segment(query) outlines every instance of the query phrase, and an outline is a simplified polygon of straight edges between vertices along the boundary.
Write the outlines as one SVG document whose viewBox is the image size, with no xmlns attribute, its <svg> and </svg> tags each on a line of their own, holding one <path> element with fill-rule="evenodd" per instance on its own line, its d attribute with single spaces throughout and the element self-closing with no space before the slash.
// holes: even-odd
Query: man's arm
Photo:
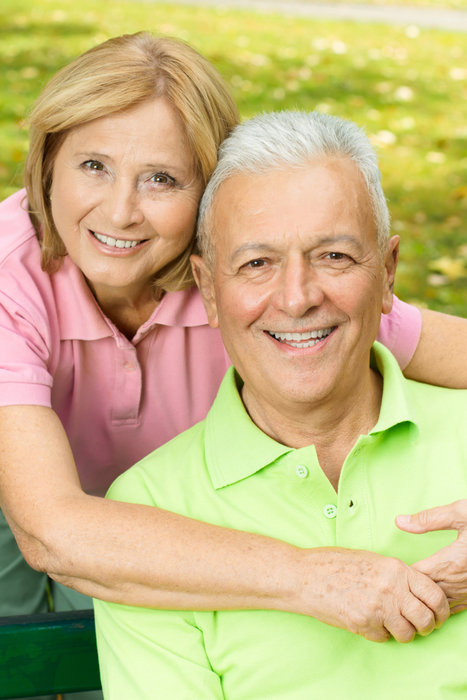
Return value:
<svg viewBox="0 0 467 700">
<path fill-rule="evenodd" d="M 196 625 L 193 613 L 147 609 L 117 605 L 94 600 L 96 632 L 101 680 L 106 700 L 177 700 L 181 698 L 190 698 L 202 700 L 224 700 L 221 678 L 212 669 L 207 655 L 202 631 Z"/>
<path fill-rule="evenodd" d="M 420 339 L 412 359 L 404 370 L 404 374 L 409 378 L 424 382 L 452 388 L 467 389 L 467 319 L 456 317 L 426 309 L 421 309 L 422 319 L 422 326 Z"/>
</svg>

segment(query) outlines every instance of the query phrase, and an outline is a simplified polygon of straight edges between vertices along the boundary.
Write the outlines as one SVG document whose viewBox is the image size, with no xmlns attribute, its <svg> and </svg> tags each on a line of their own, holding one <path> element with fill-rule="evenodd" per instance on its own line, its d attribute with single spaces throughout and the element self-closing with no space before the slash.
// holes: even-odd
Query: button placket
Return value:
<svg viewBox="0 0 467 700">
<path fill-rule="evenodd" d="M 116 353 L 117 367 L 115 389 L 113 398 L 112 419 L 112 423 L 127 422 L 132 422 L 137 421 L 140 407 L 142 388 L 142 372 L 139 364 L 135 347 L 129 343 L 124 345 L 120 344 L 116 349 Z"/>
</svg>

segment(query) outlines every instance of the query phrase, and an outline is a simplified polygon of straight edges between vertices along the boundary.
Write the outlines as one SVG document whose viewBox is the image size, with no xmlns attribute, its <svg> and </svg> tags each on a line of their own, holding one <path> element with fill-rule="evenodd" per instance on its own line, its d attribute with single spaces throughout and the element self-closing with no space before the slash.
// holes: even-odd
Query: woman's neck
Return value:
<svg viewBox="0 0 467 700">
<path fill-rule="evenodd" d="M 115 288 L 107 290 L 99 290 L 98 295 L 91 287 L 91 290 L 99 306 L 107 318 L 117 327 L 119 331 L 129 339 L 133 338 L 140 326 L 148 320 L 160 302 L 164 294 L 163 290 L 151 286 L 142 290 L 137 294 L 132 294 L 127 290 L 116 290 Z"/>
</svg>

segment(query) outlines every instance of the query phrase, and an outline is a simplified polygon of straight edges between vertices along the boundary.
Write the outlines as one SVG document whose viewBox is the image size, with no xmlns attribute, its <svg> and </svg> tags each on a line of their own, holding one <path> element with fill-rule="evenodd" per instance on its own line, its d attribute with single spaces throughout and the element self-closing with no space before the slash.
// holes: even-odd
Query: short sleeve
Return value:
<svg viewBox="0 0 467 700">
<path fill-rule="evenodd" d="M 384 344 L 393 353 L 402 369 L 406 367 L 412 358 L 418 344 L 420 337 L 422 321 L 420 310 L 416 307 L 406 303 L 394 296 L 393 301 L 393 308 L 389 314 L 381 316 L 381 322 L 377 340 Z"/>
<path fill-rule="evenodd" d="M 102 684 L 106 700 L 191 700 L 198 698 L 205 700 L 224 700 L 220 677 L 212 670 L 205 648 L 203 632 L 196 624 L 195 613 L 187 611 L 160 610 L 121 605 L 94 600 L 96 631 Z M 144 470 L 137 464 L 117 478 L 105 497 L 115 500 L 154 506 L 157 499 L 152 486 L 147 482 Z"/>
<path fill-rule="evenodd" d="M 195 700 L 224 700 L 220 678 L 211 668 L 204 646 L 203 633 L 195 624 L 194 613 L 131 607 L 95 600 L 94 605 L 101 680 L 106 700 Z"/>
<path fill-rule="evenodd" d="M 33 314 L 23 307 L 13 298 L 2 293 L 0 297 L 0 406 L 28 404 L 51 406 L 51 389 L 53 380 L 48 368 L 50 357 L 50 342 L 46 328 L 40 329 L 41 321 L 36 317 L 40 314 Z"/>
</svg>

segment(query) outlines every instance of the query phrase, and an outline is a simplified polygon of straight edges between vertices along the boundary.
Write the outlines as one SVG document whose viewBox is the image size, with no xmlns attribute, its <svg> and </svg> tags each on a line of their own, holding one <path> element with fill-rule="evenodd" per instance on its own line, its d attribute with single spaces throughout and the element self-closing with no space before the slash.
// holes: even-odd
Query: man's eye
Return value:
<svg viewBox="0 0 467 700">
<path fill-rule="evenodd" d="M 249 261 L 245 266 L 251 269 L 258 269 L 266 265 L 266 261 L 262 259 L 256 259 Z"/>
<path fill-rule="evenodd" d="M 155 174 L 149 179 L 153 182 L 160 184 L 174 184 L 175 182 L 174 178 L 169 175 L 163 172 L 159 172 Z"/>
<path fill-rule="evenodd" d="M 92 160 L 88 160 L 83 163 L 82 166 L 90 170 L 100 171 L 104 170 L 104 165 L 100 161 Z"/>
<path fill-rule="evenodd" d="M 352 258 L 348 255 L 344 253 L 340 252 L 333 251 L 326 254 L 326 258 L 334 262 L 351 262 Z"/>
</svg>

